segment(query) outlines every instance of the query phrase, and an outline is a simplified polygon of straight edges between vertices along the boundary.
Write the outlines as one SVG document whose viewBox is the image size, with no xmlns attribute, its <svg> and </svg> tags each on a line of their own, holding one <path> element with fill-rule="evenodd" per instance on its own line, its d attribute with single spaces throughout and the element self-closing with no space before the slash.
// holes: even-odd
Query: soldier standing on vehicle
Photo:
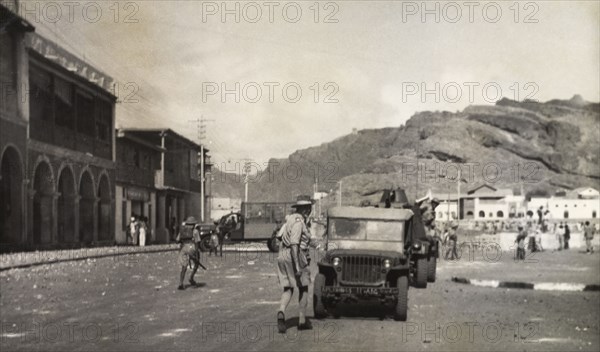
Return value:
<svg viewBox="0 0 600 352">
<path fill-rule="evenodd" d="M 178 261 L 181 267 L 179 290 L 184 290 L 183 280 L 184 281 L 188 264 L 192 263 L 192 270 L 189 281 L 192 286 L 196 285 L 194 278 L 200 264 L 200 254 L 199 250 L 200 234 L 196 227 L 197 223 L 196 219 L 193 217 L 188 217 L 181 228 L 179 233 L 177 236 L 176 241 L 181 244 Z"/>
<path fill-rule="evenodd" d="M 308 254 L 308 249 L 311 242 L 311 235 L 306 225 L 312 209 L 313 201 L 307 196 L 299 196 L 296 203 L 292 207 L 297 211 L 286 218 L 286 222 L 283 226 L 279 253 L 277 261 L 279 283 L 283 291 L 277 316 L 278 332 L 285 333 L 287 329 L 285 321 L 285 311 L 291 300 L 293 294 L 294 288 L 298 288 L 299 296 L 299 330 L 308 330 L 312 329 L 312 324 L 305 317 L 308 300 L 308 288 L 311 282 L 309 265 L 310 263 L 310 258 Z"/>
</svg>

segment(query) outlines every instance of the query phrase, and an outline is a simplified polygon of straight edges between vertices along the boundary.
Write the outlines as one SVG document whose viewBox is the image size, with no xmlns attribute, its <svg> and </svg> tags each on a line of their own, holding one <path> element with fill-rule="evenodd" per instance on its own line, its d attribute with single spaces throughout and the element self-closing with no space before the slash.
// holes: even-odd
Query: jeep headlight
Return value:
<svg viewBox="0 0 600 352">
<path fill-rule="evenodd" d="M 421 248 L 421 243 L 417 242 L 413 244 L 413 249 L 418 250 L 422 249 Z"/>
<path fill-rule="evenodd" d="M 391 261 L 389 259 L 385 259 L 383 262 L 383 266 L 385 269 L 389 269 L 391 266 Z"/>
<path fill-rule="evenodd" d="M 340 265 L 341 263 L 341 259 L 338 257 L 334 257 L 332 262 L 333 266 L 337 266 L 336 267 Z"/>
</svg>

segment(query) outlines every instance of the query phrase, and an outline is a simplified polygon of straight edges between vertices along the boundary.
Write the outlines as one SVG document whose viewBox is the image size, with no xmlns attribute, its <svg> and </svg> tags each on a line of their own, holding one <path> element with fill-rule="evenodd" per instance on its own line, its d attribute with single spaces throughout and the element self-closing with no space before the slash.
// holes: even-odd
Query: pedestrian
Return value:
<svg viewBox="0 0 600 352">
<path fill-rule="evenodd" d="M 546 226 L 544 225 L 538 225 L 536 228 L 535 235 L 534 233 L 535 245 L 535 251 L 541 251 L 543 252 L 542 240 L 543 226 Z"/>
<path fill-rule="evenodd" d="M 287 329 L 285 321 L 285 312 L 292 298 L 294 289 L 298 288 L 299 296 L 299 330 L 308 330 L 312 329 L 312 324 L 306 318 L 306 311 L 308 300 L 308 288 L 311 282 L 309 265 L 310 261 L 308 250 L 312 238 L 306 225 L 308 221 L 312 208 L 313 201 L 307 196 L 299 196 L 296 203 L 292 206 L 296 212 L 286 217 L 286 222 L 281 230 L 281 240 L 277 262 L 278 266 L 278 277 L 280 286 L 283 291 L 281 298 L 279 310 L 277 313 L 277 323 L 279 333 L 285 333 Z"/>
<path fill-rule="evenodd" d="M 518 234 L 515 243 L 517 243 L 517 252 L 516 259 L 519 260 L 525 260 L 525 241 L 527 237 L 527 232 L 522 225 L 519 224 L 517 228 L 518 228 Z"/>
<path fill-rule="evenodd" d="M 196 285 L 194 278 L 200 264 L 200 254 L 199 250 L 200 234 L 196 226 L 197 222 L 194 217 L 190 216 L 186 220 L 181 228 L 176 238 L 176 242 L 181 244 L 178 260 L 180 267 L 181 265 L 180 280 L 178 290 L 184 290 L 185 288 L 183 284 L 187 268 L 190 263 L 192 264 L 192 270 L 189 281 L 192 286 Z"/>
<path fill-rule="evenodd" d="M 139 232 L 139 224 L 135 215 L 132 215 L 130 222 L 128 226 L 128 236 L 130 240 L 129 244 L 135 245 L 137 244 L 137 240 Z"/>
<path fill-rule="evenodd" d="M 591 254 L 592 254 L 594 249 L 593 248 L 592 241 L 594 237 L 595 232 L 595 228 L 591 225 L 590 225 L 589 221 L 586 221 L 584 227 L 584 237 L 586 244 L 586 253 Z"/>
<path fill-rule="evenodd" d="M 139 227 L 139 246 L 143 247 L 146 243 L 147 228 L 147 224 L 146 221 L 147 221 L 146 217 L 142 217 L 140 220 Z"/>
<path fill-rule="evenodd" d="M 564 223 L 562 222 L 561 221 L 558 227 L 558 231 L 557 229 L 556 234 L 558 245 L 558 249 L 560 252 L 563 248 L 564 232 Z"/>
<path fill-rule="evenodd" d="M 445 259 L 448 260 L 449 255 L 451 260 L 458 259 L 457 246 L 457 234 L 458 222 L 452 221 L 449 225 L 448 232 L 446 233 L 446 237 L 445 242 L 449 244 L 445 254 Z"/>
<path fill-rule="evenodd" d="M 565 228 L 563 240 L 564 244 L 564 249 L 567 250 L 569 249 L 570 231 L 569 225 L 567 224 L 565 224 Z"/>
<path fill-rule="evenodd" d="M 216 255 L 217 257 L 217 252 L 219 245 L 219 237 L 217 231 L 213 231 L 210 236 L 210 241 L 209 256 L 211 256 L 214 250 L 215 257 Z M 221 257 L 222 255 L 222 246 L 221 248 Z"/>
</svg>

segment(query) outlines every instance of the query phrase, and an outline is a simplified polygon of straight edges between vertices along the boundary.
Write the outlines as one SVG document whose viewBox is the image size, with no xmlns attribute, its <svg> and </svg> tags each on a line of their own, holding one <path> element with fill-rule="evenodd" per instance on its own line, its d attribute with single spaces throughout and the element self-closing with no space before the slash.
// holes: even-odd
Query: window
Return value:
<svg viewBox="0 0 600 352">
<path fill-rule="evenodd" d="M 52 76 L 47 72 L 30 65 L 29 82 L 30 88 L 29 97 L 30 116 L 31 120 L 38 120 L 51 121 L 53 120 L 52 83 Z"/>
<path fill-rule="evenodd" d="M 489 216 L 490 218 L 493 217 L 493 213 L 491 212 L 489 212 Z"/>
<path fill-rule="evenodd" d="M 481 218 L 485 218 L 485 212 L 484 211 L 480 211 L 479 213 L 479 217 Z"/>
<path fill-rule="evenodd" d="M 77 91 L 76 95 L 77 117 L 77 127 L 79 132 L 91 137 L 95 137 L 95 123 L 94 106 L 94 102 L 93 98 L 89 95 L 81 91 Z"/>
<path fill-rule="evenodd" d="M 502 211 L 498 211 L 497 213 L 497 217 L 499 218 L 503 218 L 504 216 L 503 212 Z"/>
<path fill-rule="evenodd" d="M 138 169 L 140 166 L 140 153 L 138 149 L 134 149 L 133 154 L 133 158 L 134 164 Z"/>
<path fill-rule="evenodd" d="M 596 218 L 597 216 L 597 212 L 594 210 L 592 213 L 592 218 Z"/>
<path fill-rule="evenodd" d="M 56 77 L 54 82 L 55 84 L 54 88 L 55 110 L 56 115 L 55 117 L 57 125 L 71 129 L 75 129 L 74 122 L 74 113 L 73 98 L 72 91 L 73 93 L 72 85 L 68 82 L 60 78 Z"/>
<path fill-rule="evenodd" d="M 96 129 L 98 134 L 97 136 L 99 140 L 109 143 L 111 142 L 112 138 L 111 128 L 112 124 L 112 106 L 108 103 L 102 100 L 98 100 L 98 117 L 96 121 Z"/>
</svg>

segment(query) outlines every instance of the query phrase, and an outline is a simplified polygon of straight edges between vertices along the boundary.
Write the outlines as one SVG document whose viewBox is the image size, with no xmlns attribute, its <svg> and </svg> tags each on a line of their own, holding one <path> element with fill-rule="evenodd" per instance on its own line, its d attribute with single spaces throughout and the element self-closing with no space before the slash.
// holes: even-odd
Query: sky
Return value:
<svg viewBox="0 0 600 352">
<path fill-rule="evenodd" d="M 272 157 L 285 157 L 296 150 L 322 144 L 358 129 L 396 127 L 405 123 L 415 112 L 429 110 L 459 111 L 471 104 L 492 104 L 501 98 L 538 100 L 567 99 L 578 93 L 588 101 L 600 102 L 600 3 L 596 1 L 474 2 L 440 2 L 380 1 L 298 1 L 294 2 L 182 1 L 125 1 L 67 2 L 27 1 L 19 3 L 20 13 L 35 26 L 38 33 L 56 42 L 115 79 L 118 99 L 116 118 L 118 127 L 169 127 L 191 139 L 202 138 L 217 164 L 249 158 L 262 164 Z M 199 134 L 198 118 L 205 118 L 206 134 Z"/>
</svg>

